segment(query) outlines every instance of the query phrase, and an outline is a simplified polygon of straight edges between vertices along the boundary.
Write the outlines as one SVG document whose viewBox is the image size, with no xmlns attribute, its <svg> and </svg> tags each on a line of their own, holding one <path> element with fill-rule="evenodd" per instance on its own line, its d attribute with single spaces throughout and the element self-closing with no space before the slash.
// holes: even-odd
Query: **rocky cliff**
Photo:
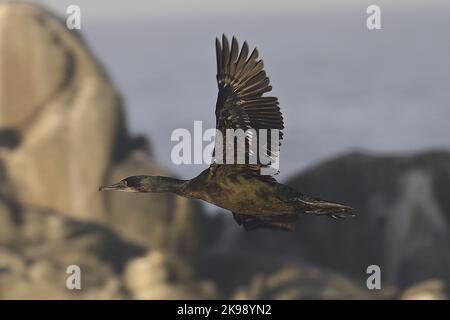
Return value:
<svg viewBox="0 0 450 320">
<path fill-rule="evenodd" d="M 299 265 L 302 261 L 312 261 L 321 266 L 348 276 L 361 286 L 365 286 L 368 265 L 380 265 L 383 288 L 404 288 L 436 278 L 443 288 L 450 288 L 450 153 L 443 151 L 435 151 L 403 156 L 385 156 L 357 153 L 348 154 L 320 163 L 289 180 L 287 184 L 302 192 L 323 198 L 352 205 L 357 210 L 357 217 L 351 220 L 337 221 L 323 217 L 301 216 L 294 233 L 286 233 L 262 231 L 235 234 L 231 240 L 227 237 L 219 237 L 222 250 L 220 255 L 211 254 L 219 269 L 223 266 L 234 272 L 241 281 L 253 273 L 254 265 L 264 266 L 265 272 L 272 272 L 287 264 Z M 209 276 L 221 280 L 220 272 L 213 268 Z M 225 219 L 228 224 L 230 219 Z"/>
<path fill-rule="evenodd" d="M 152 268 L 171 266 L 174 277 L 158 276 L 159 288 L 172 288 L 172 297 L 185 296 L 195 297 L 203 288 L 191 289 L 189 282 L 196 276 L 192 266 L 201 248 L 197 238 L 199 222 L 203 213 L 198 204 L 169 195 L 142 196 L 118 194 L 114 197 L 97 191 L 100 185 L 134 174 L 167 174 L 153 161 L 146 139 L 128 135 L 121 97 L 103 68 L 89 50 L 79 34 L 66 28 L 62 21 L 44 9 L 27 4 L 1 3 L 0 8 L 0 171 L 0 298 L 70 297 L 77 295 L 65 289 L 65 268 L 71 264 L 79 264 L 87 275 L 84 287 L 93 289 L 81 292 L 80 297 L 147 297 L 124 284 L 136 282 L 127 272 L 127 281 L 122 281 L 126 270 L 140 266 L 133 276 L 145 274 L 147 278 L 152 277 Z M 131 261 L 132 257 L 147 256 L 147 251 L 165 258 L 154 266 L 153 260 L 146 264 L 145 260 Z"/>
<path fill-rule="evenodd" d="M 359 213 L 357 218 L 349 222 L 336 224 L 331 221 L 323 221 L 308 219 L 299 224 L 297 234 L 305 255 L 326 266 L 334 268 L 348 274 L 357 274 L 362 271 L 360 267 L 375 264 L 380 265 L 386 283 L 402 287 L 434 277 L 450 282 L 450 153 L 437 151 L 405 156 L 378 156 L 356 153 L 340 157 L 319 165 L 292 179 L 287 183 L 303 191 L 352 204 Z"/>
</svg>

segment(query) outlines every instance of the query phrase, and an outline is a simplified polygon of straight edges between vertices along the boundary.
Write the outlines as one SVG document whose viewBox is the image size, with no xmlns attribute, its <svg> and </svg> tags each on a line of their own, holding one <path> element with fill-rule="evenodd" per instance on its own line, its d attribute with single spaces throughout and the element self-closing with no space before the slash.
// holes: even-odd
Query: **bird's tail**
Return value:
<svg viewBox="0 0 450 320">
<path fill-rule="evenodd" d="M 326 215 L 330 217 L 338 220 L 356 216 L 355 209 L 349 206 L 333 202 L 328 201 L 303 195 L 296 199 L 297 204 L 303 212 L 307 214 L 322 215 Z"/>
</svg>

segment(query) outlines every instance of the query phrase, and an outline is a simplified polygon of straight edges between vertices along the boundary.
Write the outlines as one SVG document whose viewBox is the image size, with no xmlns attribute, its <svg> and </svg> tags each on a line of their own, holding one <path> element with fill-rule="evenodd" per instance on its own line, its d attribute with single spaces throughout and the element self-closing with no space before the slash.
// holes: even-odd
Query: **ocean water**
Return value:
<svg viewBox="0 0 450 320">
<path fill-rule="evenodd" d="M 282 180 L 317 162 L 340 153 L 356 150 L 376 152 L 412 152 L 429 148 L 450 148 L 450 12 L 447 7 L 442 10 L 382 10 L 382 30 L 369 31 L 366 27 L 365 6 L 356 6 L 348 10 L 331 13 L 325 11 L 309 14 L 223 15 L 194 17 L 121 19 L 95 19 L 86 14 L 81 32 L 124 96 L 128 124 L 132 133 L 149 135 L 157 162 L 185 179 L 194 176 L 208 165 L 173 165 L 169 155 L 175 143 L 170 141 L 172 130 L 179 128 L 193 129 L 194 120 L 203 120 L 205 129 L 215 125 L 214 111 L 216 96 L 214 39 L 224 32 L 230 37 L 235 34 L 241 43 L 246 39 L 250 46 L 258 46 L 273 87 L 271 94 L 278 96 L 285 121 L 285 139 L 281 150 L 280 165 Z"/>
</svg>

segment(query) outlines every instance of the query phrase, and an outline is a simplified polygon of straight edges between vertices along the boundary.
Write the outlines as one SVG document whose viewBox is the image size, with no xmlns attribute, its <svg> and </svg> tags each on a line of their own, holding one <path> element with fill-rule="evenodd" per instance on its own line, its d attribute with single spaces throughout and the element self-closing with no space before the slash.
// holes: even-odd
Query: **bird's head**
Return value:
<svg viewBox="0 0 450 320">
<path fill-rule="evenodd" d="M 154 176 L 130 176 L 116 183 L 109 185 L 101 186 L 98 191 L 106 191 L 113 190 L 127 192 L 158 192 L 159 180 L 160 177 Z"/>
</svg>

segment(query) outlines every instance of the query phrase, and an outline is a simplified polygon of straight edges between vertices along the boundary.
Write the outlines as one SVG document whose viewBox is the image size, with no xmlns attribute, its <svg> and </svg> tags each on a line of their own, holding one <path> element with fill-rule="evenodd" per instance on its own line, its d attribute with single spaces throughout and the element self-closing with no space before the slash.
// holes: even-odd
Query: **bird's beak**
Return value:
<svg viewBox="0 0 450 320">
<path fill-rule="evenodd" d="M 123 182 L 119 182 L 110 185 L 102 186 L 99 187 L 99 191 L 119 190 L 121 190 L 125 188 L 126 187 L 124 183 Z"/>
</svg>

